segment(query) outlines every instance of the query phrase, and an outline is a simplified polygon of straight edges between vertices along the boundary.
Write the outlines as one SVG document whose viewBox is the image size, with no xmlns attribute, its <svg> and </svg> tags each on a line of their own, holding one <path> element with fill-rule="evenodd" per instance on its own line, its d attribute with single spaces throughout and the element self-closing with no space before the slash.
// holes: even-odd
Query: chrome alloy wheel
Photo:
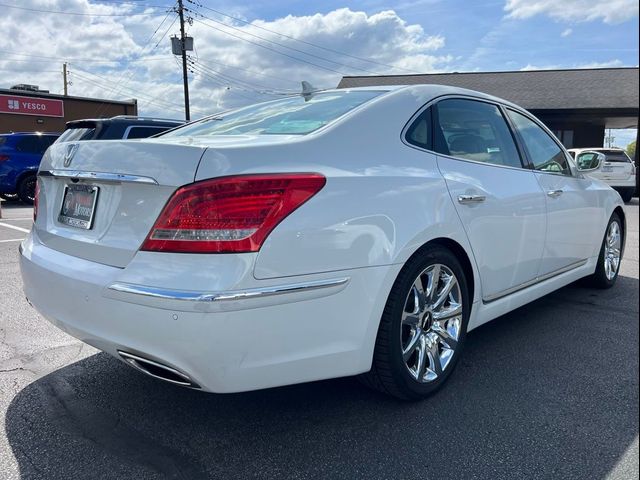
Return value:
<svg viewBox="0 0 640 480">
<path fill-rule="evenodd" d="M 424 383 L 432 382 L 441 376 L 450 363 L 458 345 L 463 316 L 462 295 L 459 283 L 453 272 L 443 264 L 434 264 L 422 271 L 414 281 L 405 301 L 401 324 L 401 345 L 404 363 L 412 377 L 419 382 Z"/>
<path fill-rule="evenodd" d="M 605 274 L 609 281 L 613 280 L 617 274 L 621 256 L 621 245 L 622 243 L 620 226 L 617 221 L 612 221 L 609 226 L 605 240 L 604 264 Z"/>
</svg>

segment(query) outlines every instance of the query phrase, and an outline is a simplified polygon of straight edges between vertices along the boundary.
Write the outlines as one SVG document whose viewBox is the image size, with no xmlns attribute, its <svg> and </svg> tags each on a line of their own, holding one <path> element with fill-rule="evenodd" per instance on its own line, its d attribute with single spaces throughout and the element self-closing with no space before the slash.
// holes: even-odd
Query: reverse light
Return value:
<svg viewBox="0 0 640 480">
<path fill-rule="evenodd" d="M 231 176 L 198 182 L 179 188 L 170 199 L 159 216 L 140 249 L 145 251 L 199 253 L 234 253 L 258 251 L 271 231 L 285 218 L 323 188 L 327 179 L 320 174 L 310 173 L 264 174 Z"/>
</svg>

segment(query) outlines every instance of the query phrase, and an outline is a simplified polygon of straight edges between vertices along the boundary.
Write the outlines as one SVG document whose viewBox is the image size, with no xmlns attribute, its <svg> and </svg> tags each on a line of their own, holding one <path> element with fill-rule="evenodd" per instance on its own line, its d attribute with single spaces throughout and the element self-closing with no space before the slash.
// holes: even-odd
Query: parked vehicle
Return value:
<svg viewBox="0 0 640 480">
<path fill-rule="evenodd" d="M 121 115 L 109 118 L 75 120 L 66 123 L 66 127 L 64 132 L 59 138 L 58 142 L 65 142 L 91 140 L 102 140 L 146 138 L 160 133 L 183 124 L 181 121 L 146 117 L 142 117 Z"/>
<path fill-rule="evenodd" d="M 589 148 L 587 149 L 570 149 L 569 153 L 575 158 L 578 165 L 585 174 L 602 181 L 606 183 L 619 192 L 625 203 L 630 202 L 636 191 L 636 166 L 623 149 L 609 148 Z"/>
<path fill-rule="evenodd" d="M 558 140 L 533 115 L 511 103 L 478 92 L 434 85 L 335 90 L 276 100 L 205 118 L 157 137 L 133 142 L 83 142 L 52 145 L 41 164 L 35 224 L 21 247 L 20 261 L 25 294 L 34 307 L 61 329 L 151 376 L 176 384 L 213 392 L 236 392 L 359 374 L 370 386 L 401 398 L 423 398 L 445 383 L 459 360 L 468 331 L 585 276 L 598 288 L 615 285 L 625 242 L 625 214 L 620 196 L 601 181 L 582 175 Z"/>
<path fill-rule="evenodd" d="M 60 133 L 20 132 L 0 134 L 0 196 L 6 199 L 13 199 L 17 197 L 25 203 L 33 203 L 36 181 L 36 175 L 41 158 L 48 147 L 59 137 Z"/>
</svg>

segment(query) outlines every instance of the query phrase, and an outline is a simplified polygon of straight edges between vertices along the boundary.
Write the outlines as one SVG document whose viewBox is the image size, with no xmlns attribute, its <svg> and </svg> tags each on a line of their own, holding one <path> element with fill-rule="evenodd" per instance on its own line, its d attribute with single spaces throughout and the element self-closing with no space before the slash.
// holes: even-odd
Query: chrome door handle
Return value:
<svg viewBox="0 0 640 480">
<path fill-rule="evenodd" d="M 461 204 L 474 204 L 484 202 L 486 199 L 486 197 L 482 195 L 459 195 L 458 198 L 458 202 Z"/>
<path fill-rule="evenodd" d="M 559 190 L 551 190 L 547 191 L 547 194 L 549 197 L 556 198 L 563 194 L 564 193 L 562 189 L 557 189 Z"/>
</svg>

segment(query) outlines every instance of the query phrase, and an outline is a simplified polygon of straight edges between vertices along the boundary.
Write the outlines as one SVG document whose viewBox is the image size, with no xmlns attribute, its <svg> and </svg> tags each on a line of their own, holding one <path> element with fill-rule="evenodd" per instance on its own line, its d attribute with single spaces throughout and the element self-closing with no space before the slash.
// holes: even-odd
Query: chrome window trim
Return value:
<svg viewBox="0 0 640 480">
<path fill-rule="evenodd" d="M 525 289 L 547 280 L 585 265 L 588 260 L 584 259 L 543 275 L 526 282 L 493 294 L 483 297 L 483 303 L 486 304 L 498 300 L 507 296 Z"/>
<path fill-rule="evenodd" d="M 418 146 L 407 141 L 406 137 L 408 130 L 415 120 L 427 109 L 439 102 L 444 100 L 457 99 L 479 101 L 496 106 L 503 112 L 501 108 L 511 108 L 517 111 L 519 110 L 510 105 L 504 104 L 495 100 L 470 95 L 452 94 L 446 94 L 432 99 L 424 105 L 410 118 L 401 131 L 401 141 L 407 146 L 411 148 L 445 158 L 479 165 L 490 166 L 505 169 L 523 171 L 533 171 L 525 165 L 517 167 L 473 160 L 444 154 Z M 520 154 L 518 144 L 514 138 L 514 145 Z M 505 122 L 510 130 L 512 129 L 505 117 Z M 521 162 L 526 159 L 520 158 Z"/>
<path fill-rule="evenodd" d="M 109 183 L 138 183 L 143 184 L 158 185 L 158 183 L 153 177 L 112 173 L 73 170 L 55 170 L 43 170 L 38 173 L 39 176 L 45 177 L 64 178 L 74 180 L 94 180 Z"/>
<path fill-rule="evenodd" d="M 279 285 L 242 290 L 209 293 L 197 291 L 172 290 L 163 288 L 118 282 L 112 284 L 107 288 L 114 291 L 160 299 L 197 302 L 209 302 L 232 301 L 246 299 L 261 298 L 278 295 L 316 290 L 344 285 L 350 281 L 349 276 L 340 278 L 305 282 L 291 284 Z"/>
</svg>

